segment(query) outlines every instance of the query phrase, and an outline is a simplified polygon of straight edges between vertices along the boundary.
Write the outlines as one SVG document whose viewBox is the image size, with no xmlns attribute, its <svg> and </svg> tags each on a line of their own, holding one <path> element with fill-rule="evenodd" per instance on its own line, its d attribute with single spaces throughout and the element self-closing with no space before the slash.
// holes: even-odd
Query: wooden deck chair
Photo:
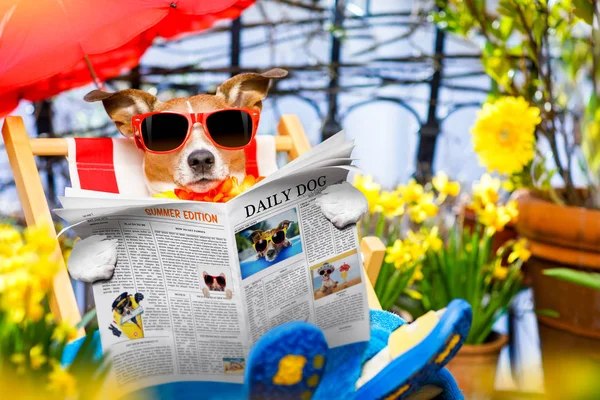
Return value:
<svg viewBox="0 0 600 400">
<path fill-rule="evenodd" d="M 45 224 L 52 226 L 52 218 L 35 161 L 34 156 L 69 156 L 71 141 L 61 138 L 29 138 L 21 117 L 7 117 L 2 128 L 3 137 L 27 225 L 31 226 Z M 311 148 L 299 119 L 294 115 L 284 115 L 278 124 L 278 135 L 273 138 L 275 151 L 287 153 L 291 161 Z M 63 264 L 55 279 L 53 293 L 50 304 L 51 310 L 58 320 L 65 320 L 75 324 L 81 319 L 75 296 L 67 270 Z M 370 308 L 382 309 L 373 289 L 373 285 L 379 273 L 386 248 L 377 237 L 367 237 L 362 240 L 361 249 L 364 258 L 363 262 L 368 277 L 367 286 Z M 70 167 L 70 173 L 79 175 L 75 179 L 82 179 L 82 172 Z M 109 139 L 84 139 L 100 144 Z M 114 139 L 124 141 L 128 139 Z"/>
</svg>

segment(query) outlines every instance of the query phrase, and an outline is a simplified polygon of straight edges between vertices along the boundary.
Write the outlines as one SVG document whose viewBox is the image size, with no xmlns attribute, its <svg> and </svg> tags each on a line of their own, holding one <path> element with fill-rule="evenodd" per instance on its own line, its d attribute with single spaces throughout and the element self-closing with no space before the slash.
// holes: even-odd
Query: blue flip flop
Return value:
<svg viewBox="0 0 600 400">
<path fill-rule="evenodd" d="M 325 370 L 325 364 L 328 346 L 323 333 L 319 328 L 312 324 L 304 322 L 290 322 L 271 330 L 254 345 L 248 356 L 245 373 L 246 399 L 310 399 L 321 381 L 322 376 Z"/>
<path fill-rule="evenodd" d="M 467 336 L 470 329 L 472 314 L 469 304 L 463 300 L 453 300 L 447 307 L 430 333 L 416 345 L 393 360 L 373 377 L 359 388 L 356 393 L 356 399 L 364 400 L 379 399 L 404 399 L 416 391 L 426 382 L 432 381 L 443 367 L 459 350 Z"/>
</svg>

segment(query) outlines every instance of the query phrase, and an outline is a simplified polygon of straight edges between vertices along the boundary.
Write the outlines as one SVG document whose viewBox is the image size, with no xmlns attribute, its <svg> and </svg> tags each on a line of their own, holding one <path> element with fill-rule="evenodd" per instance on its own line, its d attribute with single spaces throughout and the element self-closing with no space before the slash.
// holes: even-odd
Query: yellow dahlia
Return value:
<svg viewBox="0 0 600 400">
<path fill-rule="evenodd" d="M 496 170 L 500 173 L 509 174 L 521 171 L 534 157 L 535 138 L 534 134 L 535 128 L 541 121 L 539 108 L 531 107 L 527 101 L 521 97 L 504 97 L 491 104 L 487 102 L 478 113 L 477 119 L 471 131 L 475 151 L 481 163 L 490 171 Z"/>
</svg>

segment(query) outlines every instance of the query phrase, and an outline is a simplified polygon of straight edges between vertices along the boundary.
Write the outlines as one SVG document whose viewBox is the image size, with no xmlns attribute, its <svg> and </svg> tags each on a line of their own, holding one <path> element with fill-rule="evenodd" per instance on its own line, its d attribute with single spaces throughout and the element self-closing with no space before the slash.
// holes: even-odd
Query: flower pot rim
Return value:
<svg viewBox="0 0 600 400">
<path fill-rule="evenodd" d="M 476 356 L 490 354 L 499 353 L 502 348 L 508 343 L 508 335 L 499 333 L 494 331 L 489 335 L 494 338 L 489 342 L 484 343 L 475 345 L 469 344 L 464 344 L 460 350 L 461 354 L 467 356 L 472 355 Z"/>
<path fill-rule="evenodd" d="M 564 209 L 568 209 L 579 212 L 584 212 L 588 213 L 597 214 L 597 217 L 600 218 L 600 209 L 588 208 L 580 206 L 564 205 L 560 205 L 540 196 L 539 193 L 533 190 L 524 188 L 516 191 L 511 195 L 511 199 L 515 199 L 518 201 L 526 198 L 528 201 L 547 204 L 545 205 L 549 206 Z M 555 188 L 559 191 L 560 191 L 560 188 Z"/>
</svg>

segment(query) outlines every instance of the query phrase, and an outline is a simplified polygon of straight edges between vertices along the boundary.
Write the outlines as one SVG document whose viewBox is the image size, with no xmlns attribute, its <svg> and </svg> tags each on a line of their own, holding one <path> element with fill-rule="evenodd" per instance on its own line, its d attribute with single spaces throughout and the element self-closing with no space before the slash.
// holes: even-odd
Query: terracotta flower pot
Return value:
<svg viewBox="0 0 600 400">
<path fill-rule="evenodd" d="M 508 336 L 493 332 L 488 341 L 480 345 L 463 345 L 455 357 L 449 363 L 447 367 L 450 371 L 457 382 L 466 399 L 473 400 L 483 400 L 491 398 L 494 390 L 494 383 L 496 375 L 496 370 L 501 349 L 508 341 Z"/>
<path fill-rule="evenodd" d="M 600 339 L 600 291 L 595 290 L 544 275 L 543 270 L 551 268 L 568 268 L 592 272 L 600 272 L 600 211 L 576 207 L 561 206 L 539 198 L 528 191 L 519 191 L 512 196 L 519 202 L 519 219 L 517 225 L 517 230 L 521 236 L 526 237 L 529 241 L 532 258 L 526 263 L 532 274 L 535 306 L 537 310 L 549 310 L 560 314 L 556 318 L 538 314 L 538 319 L 542 323 L 580 335 Z"/>
</svg>

